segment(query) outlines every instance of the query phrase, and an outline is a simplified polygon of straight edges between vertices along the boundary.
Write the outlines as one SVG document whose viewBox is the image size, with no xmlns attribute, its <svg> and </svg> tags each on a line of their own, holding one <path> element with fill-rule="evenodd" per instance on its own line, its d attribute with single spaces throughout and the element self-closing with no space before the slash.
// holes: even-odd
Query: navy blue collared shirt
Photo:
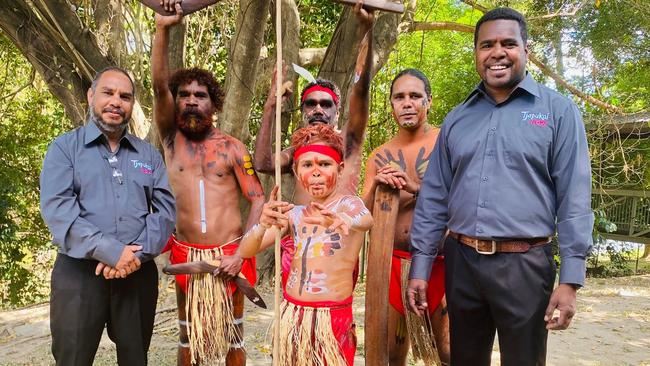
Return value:
<svg viewBox="0 0 650 366">
<path fill-rule="evenodd" d="M 143 249 L 135 254 L 144 262 L 159 254 L 172 232 L 175 222 L 175 204 L 161 155 L 152 145 L 127 133 L 120 140 L 117 151 L 111 153 L 107 139 L 93 122 L 55 138 L 48 149 L 43 164 L 40 181 L 41 198 L 40 196 L 41 213 L 53 236 L 53 242 L 59 246 L 59 252 L 74 258 L 96 260 L 115 267 L 125 246 L 131 244 L 141 245 Z"/>
<path fill-rule="evenodd" d="M 415 210 L 411 234 L 413 257 L 410 278 L 428 279 L 440 240 L 446 228 L 454 232 L 482 239 L 529 238 L 553 236 L 557 230 L 561 258 L 560 283 L 583 284 L 585 276 L 585 262 L 592 245 L 593 215 L 591 209 L 591 172 L 585 131 L 579 111 L 573 102 L 556 92 L 536 82 L 527 74 L 506 101 L 498 104 L 487 94 L 481 84 L 474 89 L 467 99 L 446 116 L 424 177 Z"/>
</svg>

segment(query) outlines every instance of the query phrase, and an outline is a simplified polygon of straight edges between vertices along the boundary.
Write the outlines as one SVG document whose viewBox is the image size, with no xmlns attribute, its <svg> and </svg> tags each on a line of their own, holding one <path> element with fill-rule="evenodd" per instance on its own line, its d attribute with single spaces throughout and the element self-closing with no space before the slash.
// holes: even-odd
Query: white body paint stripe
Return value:
<svg viewBox="0 0 650 366">
<path fill-rule="evenodd" d="M 199 182 L 200 203 L 201 231 L 202 233 L 206 233 L 207 229 L 206 213 L 205 202 L 205 192 L 204 181 L 201 179 Z"/>
</svg>

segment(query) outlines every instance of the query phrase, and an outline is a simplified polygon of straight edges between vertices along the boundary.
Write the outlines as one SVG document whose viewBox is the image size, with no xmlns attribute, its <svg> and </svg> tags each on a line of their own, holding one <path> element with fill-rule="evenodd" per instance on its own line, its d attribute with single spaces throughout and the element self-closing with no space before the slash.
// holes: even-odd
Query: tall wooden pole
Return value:
<svg viewBox="0 0 650 366">
<path fill-rule="evenodd" d="M 281 178 L 281 121 L 282 99 L 283 72 L 282 57 L 282 22 L 281 9 L 282 1 L 276 0 L 276 23 L 275 27 L 276 31 L 276 87 L 275 132 L 275 183 L 278 187 L 278 198 L 282 199 Z M 275 244 L 275 308 L 273 346 L 273 363 L 275 366 L 279 365 L 280 321 L 281 285 L 281 235 L 279 231 L 276 233 Z"/>
<path fill-rule="evenodd" d="M 368 261 L 366 289 L 372 289 L 372 291 L 366 291 L 365 332 L 365 348 L 366 364 L 376 366 L 388 365 L 388 307 L 390 268 L 397 215 L 399 207 L 399 191 L 381 183 L 376 189 L 373 210 L 374 223 L 370 233 L 370 242 L 368 252 Z"/>
</svg>

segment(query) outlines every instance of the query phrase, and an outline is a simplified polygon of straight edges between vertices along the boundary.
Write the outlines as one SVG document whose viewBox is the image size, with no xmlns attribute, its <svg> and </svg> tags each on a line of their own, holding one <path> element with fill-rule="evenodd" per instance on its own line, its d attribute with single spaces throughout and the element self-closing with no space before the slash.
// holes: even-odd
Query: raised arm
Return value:
<svg viewBox="0 0 650 366">
<path fill-rule="evenodd" d="M 254 158 L 255 167 L 257 171 L 266 174 L 273 174 L 275 169 L 275 154 L 273 153 L 272 128 L 275 117 L 276 97 L 276 79 L 277 69 L 273 74 L 271 85 L 263 111 L 260 128 L 256 136 Z M 281 167 L 282 173 L 290 173 L 292 160 L 293 149 L 289 148 L 281 151 Z M 291 93 L 291 82 L 283 83 L 283 102 Z M 282 72 L 286 76 L 286 67 Z"/>
<path fill-rule="evenodd" d="M 355 6 L 354 11 L 359 23 L 358 33 L 362 39 L 359 49 L 349 105 L 349 118 L 343 129 L 345 168 L 342 179 L 342 187 L 346 190 L 345 194 L 356 195 L 359 180 L 362 156 L 362 147 L 369 116 L 369 90 L 371 78 L 372 60 L 372 47 L 374 16 L 373 12 L 369 12 L 362 8 L 363 1 L 359 0 Z"/>
<path fill-rule="evenodd" d="M 155 17 L 156 25 L 156 31 L 153 44 L 151 65 L 152 69 L 152 78 L 154 94 L 154 120 L 160 133 L 161 139 L 163 142 L 172 135 L 175 130 L 175 102 L 169 87 L 169 81 L 170 75 L 168 56 L 169 32 L 170 27 L 181 22 L 183 13 L 179 4 L 176 4 L 176 14 L 169 16 L 162 16 L 157 13 Z"/>
</svg>

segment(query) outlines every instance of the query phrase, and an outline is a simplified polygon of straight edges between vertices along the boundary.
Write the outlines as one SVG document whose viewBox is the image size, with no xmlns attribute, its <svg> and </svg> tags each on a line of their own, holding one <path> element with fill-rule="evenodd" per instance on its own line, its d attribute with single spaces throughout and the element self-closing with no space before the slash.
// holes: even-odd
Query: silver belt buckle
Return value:
<svg viewBox="0 0 650 366">
<path fill-rule="evenodd" d="M 474 239 L 475 241 L 475 249 L 477 253 L 484 255 L 492 255 L 496 253 L 496 243 L 498 243 L 494 240 L 491 240 L 491 242 L 492 246 L 490 251 L 483 251 L 479 250 L 478 245 L 478 239 Z"/>
</svg>

